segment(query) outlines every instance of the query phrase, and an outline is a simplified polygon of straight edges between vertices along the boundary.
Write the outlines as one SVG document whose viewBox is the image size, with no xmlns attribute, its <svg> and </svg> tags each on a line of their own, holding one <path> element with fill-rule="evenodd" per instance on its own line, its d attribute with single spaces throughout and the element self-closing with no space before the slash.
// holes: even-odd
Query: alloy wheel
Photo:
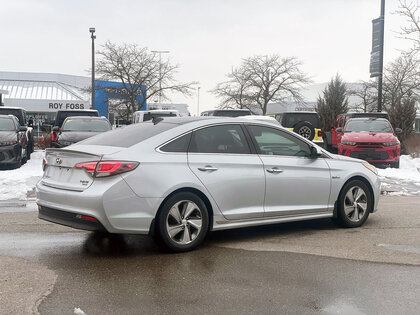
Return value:
<svg viewBox="0 0 420 315">
<path fill-rule="evenodd" d="M 344 198 L 344 212 L 348 219 L 353 222 L 358 222 L 362 220 L 367 210 L 368 203 L 366 193 L 360 186 L 354 186 L 349 189 Z"/>
<path fill-rule="evenodd" d="M 299 130 L 299 135 L 303 136 L 305 138 L 309 139 L 311 134 L 311 129 L 307 126 L 302 126 Z"/>
<path fill-rule="evenodd" d="M 199 207 L 193 202 L 189 200 L 183 200 L 174 204 L 169 211 L 166 220 L 166 229 L 169 236 L 173 241 L 179 244 L 184 245 L 188 244 L 194 241 L 200 233 L 203 224 L 203 220 L 201 211 Z"/>
</svg>

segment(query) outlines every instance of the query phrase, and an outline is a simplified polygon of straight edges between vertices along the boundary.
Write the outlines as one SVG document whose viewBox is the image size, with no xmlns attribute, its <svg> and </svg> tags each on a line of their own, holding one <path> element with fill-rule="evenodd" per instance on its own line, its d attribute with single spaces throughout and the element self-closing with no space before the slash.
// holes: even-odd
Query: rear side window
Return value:
<svg viewBox="0 0 420 315">
<path fill-rule="evenodd" d="M 152 122 L 143 122 L 145 123 L 135 124 L 118 129 L 107 132 L 87 139 L 78 143 L 78 144 L 89 145 L 99 145 L 121 147 L 129 147 L 145 140 L 162 132 L 164 132 L 179 125 L 175 124 L 161 122 L 157 124 L 153 124 Z"/>
<path fill-rule="evenodd" d="M 320 128 L 320 124 L 319 117 L 316 113 L 291 113 L 289 114 L 284 114 L 283 117 L 281 124 L 285 127 L 289 128 L 293 128 L 296 124 L 302 121 L 306 121 L 310 123 L 315 127 L 313 128 Z"/>
<path fill-rule="evenodd" d="M 237 154 L 250 154 L 250 149 L 240 125 L 219 125 L 200 129 L 194 132 L 191 141 L 189 152 L 200 153 L 214 153 Z"/>
<path fill-rule="evenodd" d="M 178 138 L 161 147 L 159 151 L 166 152 L 171 152 L 178 153 L 187 152 L 191 137 L 191 132 Z"/>
</svg>

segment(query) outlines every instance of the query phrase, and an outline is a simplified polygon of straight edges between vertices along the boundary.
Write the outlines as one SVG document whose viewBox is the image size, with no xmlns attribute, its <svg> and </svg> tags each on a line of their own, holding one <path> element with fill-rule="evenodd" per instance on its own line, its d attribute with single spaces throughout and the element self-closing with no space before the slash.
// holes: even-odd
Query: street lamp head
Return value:
<svg viewBox="0 0 420 315">
<path fill-rule="evenodd" d="M 96 32 L 95 31 L 95 29 L 96 28 L 93 27 L 89 28 L 89 31 L 92 33 Z"/>
</svg>

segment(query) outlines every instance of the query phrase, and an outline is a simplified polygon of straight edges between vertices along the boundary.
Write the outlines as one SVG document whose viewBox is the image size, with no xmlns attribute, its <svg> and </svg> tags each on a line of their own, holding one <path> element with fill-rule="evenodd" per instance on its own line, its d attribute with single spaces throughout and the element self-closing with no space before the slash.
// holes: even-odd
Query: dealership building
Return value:
<svg viewBox="0 0 420 315">
<path fill-rule="evenodd" d="M 61 74 L 43 73 L 11 72 L 0 72 L 0 105 L 18 107 L 22 107 L 27 111 L 29 118 L 33 118 L 35 126 L 49 125 L 53 124 L 57 110 L 86 109 L 90 109 L 91 99 L 91 95 L 89 91 L 91 83 L 90 77 Z M 117 95 L 115 92 L 116 88 L 121 88 L 121 83 L 109 81 L 95 80 L 95 86 L 101 88 L 96 88 L 94 109 L 98 110 L 100 116 L 110 117 L 115 116 L 109 111 L 108 104 L 114 99 L 121 99 L 121 94 Z M 189 114 L 187 104 L 158 104 L 154 103 L 150 109 L 176 109 L 185 115 Z M 148 104 L 141 109 L 144 110 L 149 109 Z M 138 102 L 142 101 L 140 95 Z M 142 87 L 145 91 L 147 87 Z"/>
</svg>

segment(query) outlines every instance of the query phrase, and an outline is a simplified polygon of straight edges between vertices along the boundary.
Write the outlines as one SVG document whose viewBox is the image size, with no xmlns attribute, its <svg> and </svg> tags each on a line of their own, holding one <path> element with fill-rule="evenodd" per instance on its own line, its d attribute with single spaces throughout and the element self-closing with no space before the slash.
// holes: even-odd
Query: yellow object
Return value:
<svg viewBox="0 0 420 315">
<path fill-rule="evenodd" d="M 317 142 L 323 142 L 323 141 L 322 137 L 318 136 L 319 131 L 321 131 L 321 129 L 314 128 L 316 129 L 314 129 L 315 131 L 315 135 L 312 141 Z M 287 128 L 292 131 L 293 131 L 293 128 Z"/>
</svg>

